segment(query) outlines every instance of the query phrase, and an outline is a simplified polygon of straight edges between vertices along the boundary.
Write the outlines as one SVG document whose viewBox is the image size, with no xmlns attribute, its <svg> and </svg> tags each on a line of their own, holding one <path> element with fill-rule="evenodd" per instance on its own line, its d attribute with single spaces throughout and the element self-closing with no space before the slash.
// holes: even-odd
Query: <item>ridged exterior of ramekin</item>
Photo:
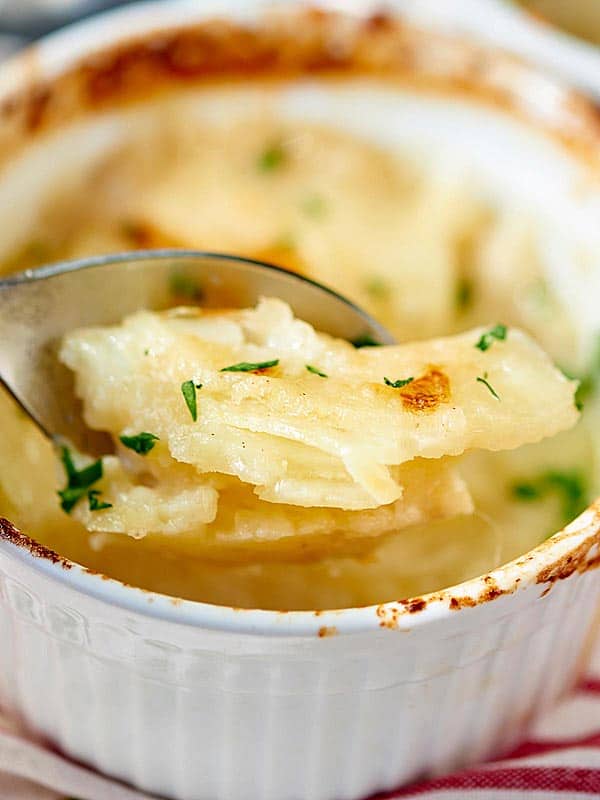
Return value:
<svg viewBox="0 0 600 800">
<path fill-rule="evenodd" d="M 595 569 L 548 585 L 539 584 L 472 608 L 462 608 L 428 624 L 331 636 L 264 636 L 211 630 L 161 619 L 110 604 L 40 572 L 28 559 L 14 558 L 6 548 L 0 551 L 0 704 L 75 758 L 155 794 L 186 800 L 333 800 L 362 797 L 428 775 L 436 774 L 505 751 L 516 744 L 532 716 L 541 714 L 573 683 L 582 666 L 599 598 L 600 586 Z"/>
</svg>

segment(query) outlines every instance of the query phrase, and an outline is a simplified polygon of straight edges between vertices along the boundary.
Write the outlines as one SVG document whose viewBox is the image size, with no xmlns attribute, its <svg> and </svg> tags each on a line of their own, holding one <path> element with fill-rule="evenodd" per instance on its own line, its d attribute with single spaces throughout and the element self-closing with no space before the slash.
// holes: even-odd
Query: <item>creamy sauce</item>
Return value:
<svg viewBox="0 0 600 800">
<path fill-rule="evenodd" d="M 227 251 L 272 260 L 328 283 L 370 310 L 403 341 L 462 331 L 474 325 L 501 322 L 526 328 L 561 366 L 568 368 L 574 341 L 568 319 L 544 280 L 536 250 L 534 221 L 488 207 L 478 196 L 477 187 L 455 174 L 435 175 L 355 138 L 323 128 L 253 118 L 231 127 L 163 124 L 108 159 L 96 176 L 92 196 L 62 199 L 33 234 L 29 246 L 5 265 L 6 272 L 53 259 L 150 246 L 177 245 Z M 595 489 L 594 443 L 588 422 L 592 404 L 576 428 L 544 442 L 501 453 L 473 452 L 464 457 L 461 469 L 475 500 L 476 514 L 405 529 L 362 557 L 333 556 L 310 562 L 218 564 L 207 561 L 186 542 L 150 535 L 140 542 L 109 534 L 92 534 L 60 510 L 55 492 L 62 482 L 50 447 L 3 393 L 0 398 L 3 449 L 0 458 L 0 513 L 65 556 L 133 584 L 179 596 L 241 606 L 286 609 L 340 607 L 378 602 L 436 590 L 476 575 L 529 550 L 583 508 Z M 189 287 L 175 287 L 174 304 L 192 300 Z"/>
</svg>

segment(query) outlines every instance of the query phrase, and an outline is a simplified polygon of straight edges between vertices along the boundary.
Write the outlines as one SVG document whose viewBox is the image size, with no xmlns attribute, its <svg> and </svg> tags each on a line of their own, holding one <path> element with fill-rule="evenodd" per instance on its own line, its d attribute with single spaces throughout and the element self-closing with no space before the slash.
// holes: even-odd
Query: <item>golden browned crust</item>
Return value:
<svg viewBox="0 0 600 800">
<path fill-rule="evenodd" d="M 154 95 L 176 87 L 206 82 L 265 79 L 276 80 L 309 74 L 342 78 L 358 74 L 389 80 L 407 82 L 425 90 L 443 90 L 470 96 L 524 118 L 598 163 L 598 148 L 600 140 L 600 112 L 572 91 L 559 90 L 551 112 L 529 101 L 524 86 L 534 75 L 516 59 L 476 45 L 413 29 L 387 14 L 378 14 L 366 19 L 306 9 L 271 14 L 255 25 L 245 25 L 229 20 L 213 19 L 186 27 L 152 32 L 95 53 L 52 80 L 45 80 L 37 60 L 35 46 L 20 57 L 28 76 L 28 85 L 0 99 L 0 164 L 39 131 L 54 127 L 87 111 L 100 110 Z"/>
<path fill-rule="evenodd" d="M 424 375 L 412 381 L 399 390 L 403 406 L 407 410 L 414 412 L 433 411 L 441 404 L 450 401 L 450 381 L 446 374 L 437 367 L 430 366 Z"/>
</svg>

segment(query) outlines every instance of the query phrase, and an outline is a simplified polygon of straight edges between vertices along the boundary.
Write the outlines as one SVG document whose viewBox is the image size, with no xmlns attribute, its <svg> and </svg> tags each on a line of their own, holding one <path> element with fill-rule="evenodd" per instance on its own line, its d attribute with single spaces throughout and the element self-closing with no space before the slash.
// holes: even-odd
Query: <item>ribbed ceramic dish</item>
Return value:
<svg viewBox="0 0 600 800">
<path fill-rule="evenodd" d="M 152 594 L 90 572 L 41 547 L 6 521 L 0 522 L 0 705 L 21 716 L 30 727 L 75 758 L 155 794 L 183 800 L 349 800 L 507 751 L 519 741 L 527 724 L 569 688 L 583 668 L 592 637 L 600 592 L 600 505 L 593 505 L 569 526 L 520 559 L 485 576 L 434 594 L 370 607 L 321 612 L 271 612 L 220 607 Z M 271 78 L 273 106 L 278 113 L 324 121 L 367 136 L 388 147 L 415 148 L 427 159 L 442 151 L 474 171 L 490 197 L 526 206 L 548 226 L 547 266 L 578 322 L 582 352 L 596 328 L 600 264 L 588 261 L 585 280 L 571 255 L 584 249 L 600 253 L 600 134 L 595 110 L 558 84 L 507 58 L 406 28 L 383 16 L 346 18 L 289 8 L 264 19 L 260 3 L 198 3 L 177 1 L 126 9 L 53 36 L 0 72 L 0 214 L 4 220 L 0 258 L 35 230 L 36 213 L 56 185 L 81 172 L 125 134 L 131 109 L 157 92 L 184 85 L 198 94 L 198 103 L 208 102 L 203 87 L 235 79 L 235 92 L 249 92 L 260 77 Z"/>
</svg>

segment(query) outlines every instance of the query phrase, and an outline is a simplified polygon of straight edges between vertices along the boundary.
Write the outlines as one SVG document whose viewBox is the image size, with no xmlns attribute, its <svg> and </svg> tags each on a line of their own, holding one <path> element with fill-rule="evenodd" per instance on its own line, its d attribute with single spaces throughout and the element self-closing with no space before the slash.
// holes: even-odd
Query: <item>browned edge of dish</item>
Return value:
<svg viewBox="0 0 600 800">
<path fill-rule="evenodd" d="M 594 104 L 509 55 L 465 41 L 409 27 L 398 17 L 383 13 L 366 17 L 346 15 L 303 7 L 268 13 L 256 24 L 244 24 L 228 19 L 212 18 L 200 23 L 153 31 L 97 51 L 79 61 L 53 79 L 46 79 L 35 44 L 17 58 L 27 76 L 26 85 L 0 96 L 0 164 L 5 162 L 34 136 L 90 111 L 101 111 L 193 84 L 322 76 L 330 78 L 361 76 L 412 84 L 421 90 L 450 92 L 472 98 L 527 120 L 592 161 L 600 176 L 600 113 Z M 554 94 L 544 108 L 535 92 L 542 84 Z"/>
</svg>

